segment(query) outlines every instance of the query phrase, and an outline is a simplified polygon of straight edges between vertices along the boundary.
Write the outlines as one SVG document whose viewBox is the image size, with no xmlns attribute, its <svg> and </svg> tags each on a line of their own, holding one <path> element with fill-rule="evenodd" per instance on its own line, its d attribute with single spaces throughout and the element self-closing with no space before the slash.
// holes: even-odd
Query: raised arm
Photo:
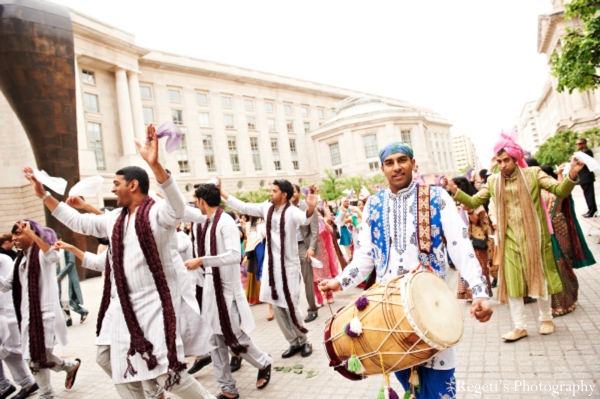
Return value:
<svg viewBox="0 0 600 399">
<path fill-rule="evenodd" d="M 7 292 L 12 289 L 13 277 L 13 272 L 15 265 L 11 258 L 7 255 L 0 255 L 0 292 Z"/>
<path fill-rule="evenodd" d="M 182 221 L 186 223 L 192 222 L 193 223 L 197 223 L 204 224 L 207 220 L 206 216 L 202 214 L 202 213 L 199 209 L 191 207 L 192 206 L 186 206 L 184 212 L 184 216 Z"/>
<path fill-rule="evenodd" d="M 564 198 L 569 196 L 579 181 L 577 175 L 574 180 L 569 176 L 565 178 L 562 182 L 559 182 L 544 172 L 539 168 L 537 168 L 536 176 L 541 188 L 557 196 L 557 197 Z"/>
<path fill-rule="evenodd" d="M 249 204 L 242 201 L 230 195 L 222 198 L 226 198 L 226 206 L 235 209 L 243 214 L 247 214 L 256 217 L 266 218 L 266 214 L 265 209 L 266 208 L 265 203 L 253 204 Z M 236 233 L 236 237 L 238 236 Z"/>
<path fill-rule="evenodd" d="M 70 251 L 68 250 L 64 251 L 64 252 L 66 259 L 66 266 L 60 272 L 57 277 L 60 279 L 64 278 L 69 271 L 74 267 L 75 267 L 75 255 Z M 60 257 L 60 252 L 59 255 Z"/>
<path fill-rule="evenodd" d="M 186 204 L 185 199 L 173 177 L 171 175 L 167 180 L 159 184 L 160 191 L 164 194 L 164 201 L 161 201 L 157 206 L 159 207 L 157 215 L 159 224 L 166 228 L 176 227 L 184 217 L 186 208 L 190 208 Z"/>
</svg>

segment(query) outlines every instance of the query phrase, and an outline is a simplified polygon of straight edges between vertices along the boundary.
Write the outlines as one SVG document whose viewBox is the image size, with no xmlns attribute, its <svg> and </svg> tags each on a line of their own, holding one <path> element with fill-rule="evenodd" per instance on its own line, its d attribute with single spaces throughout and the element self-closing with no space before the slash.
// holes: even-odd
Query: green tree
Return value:
<svg viewBox="0 0 600 399">
<path fill-rule="evenodd" d="M 541 145 L 539 149 L 534 156 L 541 165 L 551 165 L 549 166 L 559 165 L 568 161 L 570 156 L 575 152 L 575 144 L 578 137 L 584 137 L 585 133 L 580 133 L 569 130 L 559 133 L 558 133 L 548 139 L 545 143 Z"/>
<path fill-rule="evenodd" d="M 250 191 L 242 192 L 239 191 L 234 194 L 235 197 L 245 202 L 252 203 L 261 203 L 266 201 L 270 199 L 269 191 L 265 188 L 258 188 L 260 189 Z"/>
<path fill-rule="evenodd" d="M 341 182 L 330 169 L 326 169 L 325 172 L 328 177 L 324 178 L 319 186 L 319 192 L 322 198 L 324 198 L 329 201 L 335 200 L 336 199 L 343 195 L 343 187 Z"/>
<path fill-rule="evenodd" d="M 553 53 L 551 57 L 553 75 L 558 78 L 557 90 L 561 92 L 566 88 L 571 94 L 575 88 L 582 92 L 598 88 L 600 77 L 597 72 L 600 67 L 600 0 L 573 0 L 565 5 L 565 19 L 579 18 L 580 25 L 575 28 L 566 28 L 566 34 L 561 39 L 561 47 L 558 52 Z"/>
</svg>

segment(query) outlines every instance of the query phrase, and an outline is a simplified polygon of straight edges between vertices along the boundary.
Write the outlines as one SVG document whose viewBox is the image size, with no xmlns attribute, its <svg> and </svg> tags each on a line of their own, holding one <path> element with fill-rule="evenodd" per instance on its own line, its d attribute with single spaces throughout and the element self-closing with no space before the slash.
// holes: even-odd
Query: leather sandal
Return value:
<svg viewBox="0 0 600 399">
<path fill-rule="evenodd" d="M 515 331 L 513 330 L 502 336 L 502 339 L 507 342 L 514 342 L 519 340 L 527 336 L 528 336 L 527 330 L 521 330 L 521 332 L 517 333 L 513 332 Z"/>
<path fill-rule="evenodd" d="M 271 376 L 271 364 L 268 365 L 268 366 L 263 369 L 258 371 L 257 382 L 257 389 L 263 389 L 269 384 Z M 265 380 L 265 381 L 262 386 L 258 386 L 258 384 L 260 380 Z"/>
<path fill-rule="evenodd" d="M 76 367 L 72 370 L 67 373 L 67 376 L 65 382 L 65 388 L 67 389 L 71 389 L 75 382 L 78 370 L 79 370 L 81 364 L 81 360 L 77 358 L 75 360 L 77 363 Z"/>
<path fill-rule="evenodd" d="M 539 333 L 542 335 L 547 335 L 551 334 L 555 331 L 555 327 L 554 323 L 550 324 L 542 324 L 539 330 Z"/>
<path fill-rule="evenodd" d="M 237 371 L 241 368 L 242 360 L 241 356 L 238 356 L 240 357 L 233 355 L 230 361 L 230 371 L 233 373 Z"/>
</svg>

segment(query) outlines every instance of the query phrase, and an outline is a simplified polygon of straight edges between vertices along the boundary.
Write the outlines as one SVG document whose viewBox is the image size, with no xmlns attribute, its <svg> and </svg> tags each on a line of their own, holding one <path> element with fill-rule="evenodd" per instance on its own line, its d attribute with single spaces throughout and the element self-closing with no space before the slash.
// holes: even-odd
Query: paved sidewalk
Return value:
<svg viewBox="0 0 600 399">
<path fill-rule="evenodd" d="M 513 398 L 600 397 L 600 286 L 599 265 L 576 270 L 580 285 L 578 306 L 574 313 L 555 319 L 556 331 L 553 335 L 541 337 L 537 332 L 537 307 L 535 303 L 526 306 L 530 336 L 516 343 L 508 344 L 501 341 L 500 336 L 511 329 L 509 309 L 492 300 L 494 315 L 488 323 L 479 323 L 469 317 L 469 307 L 466 302 L 460 301 L 465 317 L 465 332 L 463 340 L 458 346 L 458 364 L 456 375 L 458 382 L 457 398 Z M 257 370 L 244 361 L 241 370 L 234 374 L 242 398 L 264 398 L 341 399 L 376 398 L 382 381 L 381 376 L 374 376 L 359 382 L 350 382 L 329 368 L 322 342 L 324 324 L 330 313 L 326 307 L 321 309 L 317 320 L 307 325 L 314 348 L 314 354 L 305 360 L 299 356 L 284 361 L 281 356 L 288 346 L 275 321 L 266 322 L 267 306 L 262 304 L 251 307 L 258 327 L 250 335 L 258 345 L 273 356 L 275 366 L 292 366 L 301 362 L 306 370 L 317 370 L 319 374 L 311 379 L 291 373 L 273 372 L 270 386 L 261 392 L 255 388 Z M 80 357 L 83 362 L 74 387 L 71 391 L 64 390 L 64 374 L 52 373 L 52 382 L 58 397 L 80 399 L 116 398 L 117 394 L 110 380 L 95 362 L 95 323 L 100 300 L 103 279 L 97 278 L 82 282 L 82 289 L 90 317 L 83 325 L 79 325 L 77 314 L 74 326 L 69 328 L 69 344 L 63 353 L 58 346 L 56 352 L 70 358 Z M 212 366 L 208 366 L 197 375 L 197 379 L 215 395 L 218 391 L 212 371 Z M 344 306 L 351 297 L 358 295 L 357 291 L 337 294 L 334 310 Z M 575 188 L 577 214 L 587 211 L 580 189 Z M 600 261 L 600 247 L 597 236 L 589 237 L 588 242 L 596 258 Z M 587 386 L 588 392 L 572 392 L 573 389 L 582 389 L 582 385 Z M 452 273 L 451 287 L 456 287 L 456 273 Z M 402 395 L 398 382 L 394 380 L 393 387 Z M 587 224 L 580 223 L 586 235 L 589 229 Z M 539 393 L 540 389 L 556 389 L 554 394 L 550 391 Z M 594 392 L 590 392 L 590 384 L 595 384 Z M 301 308 L 306 309 L 305 299 Z"/>
</svg>

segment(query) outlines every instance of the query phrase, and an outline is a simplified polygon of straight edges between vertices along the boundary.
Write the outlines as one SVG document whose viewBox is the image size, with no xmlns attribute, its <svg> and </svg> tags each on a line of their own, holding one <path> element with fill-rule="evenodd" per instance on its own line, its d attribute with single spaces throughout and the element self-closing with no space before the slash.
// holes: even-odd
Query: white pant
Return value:
<svg viewBox="0 0 600 399">
<path fill-rule="evenodd" d="M 46 348 L 46 354 L 47 362 L 52 362 L 56 363 L 56 366 L 50 369 L 41 369 L 36 373 L 32 375 L 39 387 L 39 399 L 50 399 L 55 397 L 55 393 L 51 385 L 50 370 L 57 372 L 64 371 L 68 373 L 78 365 L 74 360 L 61 358 L 53 354 L 53 349 Z"/>
<path fill-rule="evenodd" d="M 526 321 L 524 299 L 523 297 L 509 297 L 509 305 L 515 329 L 525 330 L 527 326 Z M 547 299 L 537 298 L 537 301 L 540 315 L 539 320 L 543 322 L 552 320 L 551 298 L 549 295 Z"/>
<path fill-rule="evenodd" d="M 15 383 L 23 388 L 27 388 L 33 384 L 34 380 L 28 371 L 25 363 L 21 355 L 17 353 L 9 353 L 2 361 L 6 364 L 13 378 Z M 9 389 L 12 384 L 10 382 L 6 377 L 3 369 L 2 362 L 0 362 L 0 392 L 4 392 Z"/>
</svg>

